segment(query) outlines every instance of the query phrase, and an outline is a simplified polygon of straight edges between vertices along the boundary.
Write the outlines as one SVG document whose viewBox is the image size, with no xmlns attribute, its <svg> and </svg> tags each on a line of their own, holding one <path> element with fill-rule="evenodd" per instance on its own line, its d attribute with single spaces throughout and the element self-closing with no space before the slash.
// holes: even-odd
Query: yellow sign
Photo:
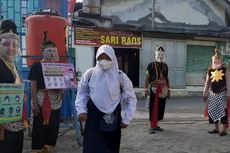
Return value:
<svg viewBox="0 0 230 153">
<path fill-rule="evenodd" d="M 121 48 L 141 48 L 142 46 L 142 36 L 141 32 L 125 31 L 110 30 L 100 29 L 80 28 L 75 28 L 74 31 L 74 41 L 76 45 L 85 45 L 100 46 L 104 44 L 106 44 L 110 45 L 114 47 Z"/>
</svg>

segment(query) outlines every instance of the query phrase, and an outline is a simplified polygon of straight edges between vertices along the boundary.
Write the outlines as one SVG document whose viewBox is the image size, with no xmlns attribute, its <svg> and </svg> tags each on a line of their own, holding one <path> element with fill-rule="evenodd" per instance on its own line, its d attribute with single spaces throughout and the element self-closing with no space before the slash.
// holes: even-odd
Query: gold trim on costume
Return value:
<svg viewBox="0 0 230 153">
<path fill-rule="evenodd" d="M 224 73 L 221 72 L 224 70 L 216 70 L 213 72 L 211 72 L 211 77 L 210 78 L 212 79 L 211 82 L 215 82 L 213 81 L 219 82 L 219 80 L 223 80 Z"/>
</svg>

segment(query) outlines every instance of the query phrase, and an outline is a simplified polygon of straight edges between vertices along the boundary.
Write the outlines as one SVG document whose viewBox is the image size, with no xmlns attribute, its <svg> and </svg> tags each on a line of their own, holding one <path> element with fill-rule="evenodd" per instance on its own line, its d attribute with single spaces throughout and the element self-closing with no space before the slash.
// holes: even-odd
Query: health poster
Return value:
<svg viewBox="0 0 230 153">
<path fill-rule="evenodd" d="M 61 63 L 42 63 L 42 67 L 44 80 L 46 89 L 61 89 L 72 88 L 76 88 L 77 86 L 76 77 L 74 68 L 73 64 Z"/>
<path fill-rule="evenodd" d="M 3 123 L 7 123 L 9 122 L 21 120 L 22 118 L 23 99 L 24 95 L 24 84 L 0 84 L 0 124 Z"/>
</svg>

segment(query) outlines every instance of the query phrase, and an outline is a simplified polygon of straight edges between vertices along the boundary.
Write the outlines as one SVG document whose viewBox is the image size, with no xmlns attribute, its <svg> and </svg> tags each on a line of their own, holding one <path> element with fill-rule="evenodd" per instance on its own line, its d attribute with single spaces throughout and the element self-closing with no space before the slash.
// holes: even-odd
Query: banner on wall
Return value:
<svg viewBox="0 0 230 153">
<path fill-rule="evenodd" d="M 42 67 L 44 80 L 46 89 L 61 89 L 72 88 L 76 88 L 77 86 L 76 77 L 74 68 L 73 64 L 61 63 L 42 63 Z"/>
<path fill-rule="evenodd" d="M 141 32 L 127 31 L 111 30 L 101 29 L 81 28 L 75 27 L 74 30 L 74 41 L 75 45 L 85 45 L 100 46 L 104 44 L 107 44 L 113 47 L 120 48 L 142 48 L 142 36 Z"/>
<path fill-rule="evenodd" d="M 5 123 L 11 122 L 13 121 L 17 121 L 22 119 L 23 98 L 24 94 L 24 84 L 0 84 L 0 124 Z"/>
</svg>

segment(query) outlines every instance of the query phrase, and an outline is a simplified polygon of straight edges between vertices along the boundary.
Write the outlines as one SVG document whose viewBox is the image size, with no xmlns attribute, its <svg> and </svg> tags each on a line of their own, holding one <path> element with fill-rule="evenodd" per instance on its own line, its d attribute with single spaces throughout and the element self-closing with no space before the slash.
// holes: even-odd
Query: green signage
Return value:
<svg viewBox="0 0 230 153">
<path fill-rule="evenodd" d="M 24 93 L 24 85 L 22 84 L 0 84 L 0 124 L 14 121 L 21 120 L 22 118 L 23 99 Z"/>
</svg>

